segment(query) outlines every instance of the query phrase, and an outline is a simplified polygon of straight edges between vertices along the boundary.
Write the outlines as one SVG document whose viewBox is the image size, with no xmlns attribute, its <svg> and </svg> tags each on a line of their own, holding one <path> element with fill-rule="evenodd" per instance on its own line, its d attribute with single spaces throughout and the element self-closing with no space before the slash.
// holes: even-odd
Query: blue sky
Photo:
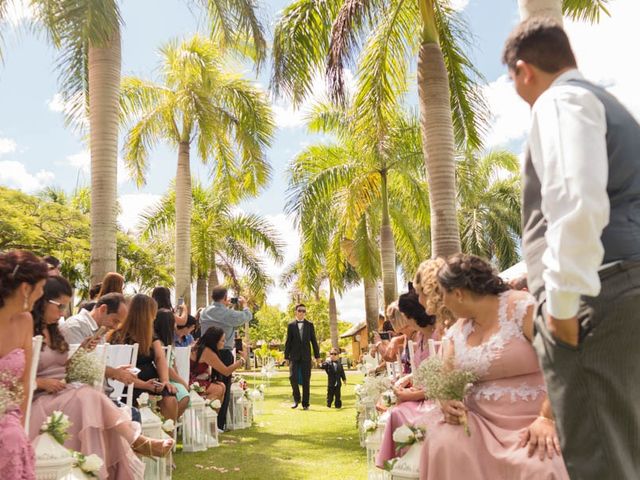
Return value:
<svg viewBox="0 0 640 480">
<path fill-rule="evenodd" d="M 47 185 L 55 185 L 70 190 L 89 181 L 87 148 L 82 138 L 64 126 L 54 67 L 55 51 L 47 45 L 42 36 L 33 36 L 21 26 L 29 11 L 17 9 L 12 21 L 2 27 L 5 33 L 4 64 L 0 68 L 0 184 L 32 192 Z M 500 56 L 503 40 L 518 19 L 517 0 L 457 0 L 475 38 L 471 56 L 488 82 L 485 93 L 491 105 L 494 118 L 487 142 L 489 147 L 506 146 L 519 153 L 526 134 L 528 109 L 513 93 L 511 85 L 506 82 Z M 636 66 L 624 60 L 619 46 L 638 36 L 633 20 L 640 17 L 640 9 L 635 0 L 613 0 L 611 9 L 612 17 L 597 27 L 568 23 L 567 27 L 583 71 L 591 78 L 608 86 L 637 113 L 640 109 L 634 85 L 639 73 Z M 198 11 L 185 0 L 128 0 L 121 3 L 125 25 L 123 31 L 123 74 L 152 78 L 158 61 L 157 48 L 169 39 L 186 37 L 205 29 Z M 259 198 L 241 205 L 243 209 L 267 215 L 277 226 L 288 243 L 287 260 L 295 259 L 297 238 L 290 221 L 282 213 L 285 200 L 286 181 L 285 172 L 289 161 L 302 148 L 314 139 L 306 133 L 300 113 L 294 112 L 288 104 L 280 100 L 275 106 L 279 129 L 268 156 L 274 170 L 273 182 Z M 120 220 L 127 228 L 132 228 L 140 209 L 149 205 L 165 191 L 174 174 L 176 153 L 162 145 L 151 154 L 152 165 L 146 186 L 138 190 L 123 169 L 119 172 L 119 197 L 126 213 Z M 362 296 L 359 289 L 347 294 L 338 304 L 342 318 L 357 322 L 362 316 Z M 278 13 L 288 2 L 284 0 L 261 1 L 270 32 Z M 246 72 L 263 86 L 268 86 L 270 70 L 268 65 L 257 77 L 250 71 Z M 271 302 L 286 305 L 286 292 L 275 288 L 270 295 Z M 195 159 L 192 165 L 196 175 L 206 180 L 206 169 Z M 280 271 L 280 267 L 270 266 L 275 275 Z"/>
</svg>

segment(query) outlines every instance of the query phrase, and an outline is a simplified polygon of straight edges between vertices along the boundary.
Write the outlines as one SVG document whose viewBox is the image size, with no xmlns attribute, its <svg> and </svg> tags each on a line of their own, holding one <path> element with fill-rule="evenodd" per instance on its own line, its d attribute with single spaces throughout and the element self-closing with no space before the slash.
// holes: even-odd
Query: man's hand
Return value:
<svg viewBox="0 0 640 480">
<path fill-rule="evenodd" d="M 241 308 L 246 308 L 247 304 L 247 300 L 243 297 L 242 296 L 238 297 L 238 303 Z"/>
<path fill-rule="evenodd" d="M 107 377 L 121 382 L 126 385 L 130 384 L 135 382 L 137 376 L 130 371 L 131 365 L 123 365 L 116 368 L 110 367 L 107 368 L 106 373 Z"/>
<path fill-rule="evenodd" d="M 549 315 L 547 315 L 546 323 L 550 333 L 555 338 L 571 346 L 576 347 L 578 346 L 579 336 L 579 326 L 577 317 L 573 317 L 569 319 L 557 319 Z"/>
</svg>

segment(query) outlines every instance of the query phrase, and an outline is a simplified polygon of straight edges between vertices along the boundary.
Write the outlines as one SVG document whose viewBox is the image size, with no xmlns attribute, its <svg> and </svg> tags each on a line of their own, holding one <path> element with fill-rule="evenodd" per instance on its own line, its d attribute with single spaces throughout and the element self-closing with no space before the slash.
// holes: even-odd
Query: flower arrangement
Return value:
<svg viewBox="0 0 640 480">
<path fill-rule="evenodd" d="M 190 390 L 195 392 L 199 394 L 201 394 L 205 393 L 205 389 L 197 382 L 195 382 L 190 385 Z"/>
<path fill-rule="evenodd" d="M 40 430 L 40 433 L 47 433 L 53 437 L 56 441 L 62 445 L 69 436 L 68 429 L 71 424 L 67 415 L 64 414 L 60 411 L 56 410 L 48 417 L 47 417 Z"/>
<path fill-rule="evenodd" d="M 403 425 L 395 430 L 393 433 L 393 440 L 396 445 L 396 450 L 398 451 L 404 448 L 412 445 L 423 440 L 426 432 L 422 427 L 407 425 Z"/>
<path fill-rule="evenodd" d="M 382 401 L 385 407 L 389 408 L 397 403 L 397 398 L 393 390 L 387 390 L 382 393 L 381 398 Z"/>
<path fill-rule="evenodd" d="M 477 376 L 473 371 L 455 369 L 446 367 L 442 359 L 438 357 L 431 357 L 421 364 L 414 376 L 415 383 L 425 388 L 426 392 L 425 397 L 439 401 L 448 401 L 452 400 L 463 401 L 467 391 L 470 385 L 477 380 Z M 466 415 L 465 413 L 461 418 L 461 424 L 464 426 L 466 434 L 470 437 L 470 431 Z"/>
<path fill-rule="evenodd" d="M 137 400 L 138 405 L 140 408 L 149 407 L 150 397 L 148 393 L 144 392 L 139 395 L 139 396 Z"/>
<path fill-rule="evenodd" d="M 175 428 L 175 424 L 173 420 L 171 419 L 167 419 L 165 420 L 164 420 L 161 426 L 162 430 L 168 434 L 172 434 L 173 433 Z"/>
<path fill-rule="evenodd" d="M 221 408 L 221 403 L 219 399 L 211 400 L 210 401 L 209 399 L 205 401 L 205 406 L 217 411 L 217 410 Z"/>
<path fill-rule="evenodd" d="M 0 418 L 6 412 L 19 406 L 23 398 L 23 384 L 16 377 L 8 372 L 4 371 L 0 373 Z"/>
<path fill-rule="evenodd" d="M 385 376 L 380 376 L 376 377 L 372 376 L 367 376 L 364 380 L 363 384 L 357 386 L 355 390 L 357 397 L 360 402 L 375 402 L 382 393 L 391 388 L 391 380 Z"/>
<path fill-rule="evenodd" d="M 91 477 L 98 478 L 98 472 L 103 467 L 104 461 L 97 455 L 93 454 L 86 456 L 79 452 L 73 452 L 74 466 L 80 468 L 82 472 Z"/>
<path fill-rule="evenodd" d="M 378 426 L 377 422 L 373 420 L 367 419 L 363 421 L 363 427 L 364 431 L 370 433 L 375 432 Z"/>
<path fill-rule="evenodd" d="M 69 359 L 66 370 L 66 379 L 67 383 L 80 383 L 91 386 L 94 386 L 102 382 L 105 366 L 98 358 L 89 351 L 83 348 L 79 348 L 73 356 Z"/>
</svg>

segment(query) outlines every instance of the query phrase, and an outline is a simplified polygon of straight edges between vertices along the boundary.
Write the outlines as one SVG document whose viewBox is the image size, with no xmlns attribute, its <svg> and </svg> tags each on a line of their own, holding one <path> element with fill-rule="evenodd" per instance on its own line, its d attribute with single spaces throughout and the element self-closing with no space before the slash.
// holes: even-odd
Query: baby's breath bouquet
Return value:
<svg viewBox="0 0 640 480">
<path fill-rule="evenodd" d="M 91 352 L 83 348 L 79 348 L 73 356 L 68 360 L 66 378 L 67 383 L 82 383 L 90 386 L 94 386 L 102 382 L 105 367 L 103 363 Z"/>
<path fill-rule="evenodd" d="M 40 430 L 41 433 L 47 433 L 53 437 L 56 441 L 62 445 L 69 436 L 68 429 L 71 424 L 67 415 L 61 412 L 56 410 L 48 417 L 47 417 Z"/>
<path fill-rule="evenodd" d="M 471 384 L 477 380 L 477 376 L 473 371 L 455 369 L 446 367 L 442 359 L 438 357 L 431 357 L 422 363 L 414 375 L 414 382 L 419 385 L 425 388 L 425 396 L 436 401 L 448 401 L 452 400 L 463 401 L 468 388 Z M 470 432 L 466 414 L 461 417 L 461 424 L 464 426 L 466 434 L 470 436 Z"/>
<path fill-rule="evenodd" d="M 2 417 L 6 412 L 19 406 L 23 398 L 23 387 L 21 382 L 13 375 L 8 372 L 4 371 L 0 373 L 0 417 Z"/>
</svg>

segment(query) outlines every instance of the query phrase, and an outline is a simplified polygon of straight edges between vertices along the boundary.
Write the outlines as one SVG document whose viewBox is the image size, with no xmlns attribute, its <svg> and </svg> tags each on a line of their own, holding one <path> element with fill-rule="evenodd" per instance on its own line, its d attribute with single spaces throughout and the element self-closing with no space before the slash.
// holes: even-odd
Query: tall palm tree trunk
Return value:
<svg viewBox="0 0 640 480">
<path fill-rule="evenodd" d="M 435 21 L 433 0 L 420 0 L 420 6 L 423 23 L 422 42 L 419 52 L 418 63 L 418 88 L 421 117 L 421 124 L 423 151 L 429 186 L 431 222 L 432 256 L 447 256 L 459 252 L 461 248 L 456 212 L 456 201 L 454 139 L 448 75 L 439 43 Z"/>
<path fill-rule="evenodd" d="M 385 308 L 397 298 L 396 255 L 394 240 L 389 217 L 387 179 L 387 171 L 381 172 L 382 215 L 380 237 L 381 260 L 383 284 L 384 302 Z"/>
<path fill-rule="evenodd" d="M 219 279 L 215 262 L 215 254 L 212 254 L 211 265 L 209 272 L 208 279 L 208 297 L 207 301 L 211 300 L 211 294 L 213 288 L 219 285 Z"/>
<path fill-rule="evenodd" d="M 369 280 L 365 279 L 364 282 L 365 307 L 366 323 L 368 328 L 369 340 L 371 341 L 373 337 L 373 332 L 378 330 L 378 317 L 379 313 L 378 294 L 377 288 L 375 280 Z"/>
<path fill-rule="evenodd" d="M 329 281 L 329 320 L 330 332 L 332 348 L 339 348 L 338 326 L 337 309 L 335 294 L 332 283 Z"/>
<path fill-rule="evenodd" d="M 117 245 L 116 241 L 117 223 L 117 164 L 121 62 L 121 43 L 119 26 L 114 32 L 110 41 L 101 46 L 89 46 L 88 53 L 89 113 L 90 135 L 91 179 L 91 285 L 99 283 L 106 273 L 116 271 Z"/>
<path fill-rule="evenodd" d="M 538 16 L 544 16 L 553 18 L 562 24 L 563 17 L 562 14 L 562 0 L 518 0 L 520 15 L 521 20 L 526 20 L 531 17 Z"/>
<path fill-rule="evenodd" d="M 190 273 L 191 261 L 190 224 L 191 220 L 192 197 L 190 167 L 190 146 L 188 141 L 181 141 L 179 144 L 176 180 L 175 226 L 176 230 L 175 241 L 175 269 L 176 297 L 185 297 L 185 303 L 189 304 L 190 297 L 191 271 Z"/>
<path fill-rule="evenodd" d="M 196 287 L 196 308 L 200 308 L 206 306 L 207 302 L 207 281 L 206 274 L 202 272 L 198 272 L 197 282 Z"/>
</svg>

